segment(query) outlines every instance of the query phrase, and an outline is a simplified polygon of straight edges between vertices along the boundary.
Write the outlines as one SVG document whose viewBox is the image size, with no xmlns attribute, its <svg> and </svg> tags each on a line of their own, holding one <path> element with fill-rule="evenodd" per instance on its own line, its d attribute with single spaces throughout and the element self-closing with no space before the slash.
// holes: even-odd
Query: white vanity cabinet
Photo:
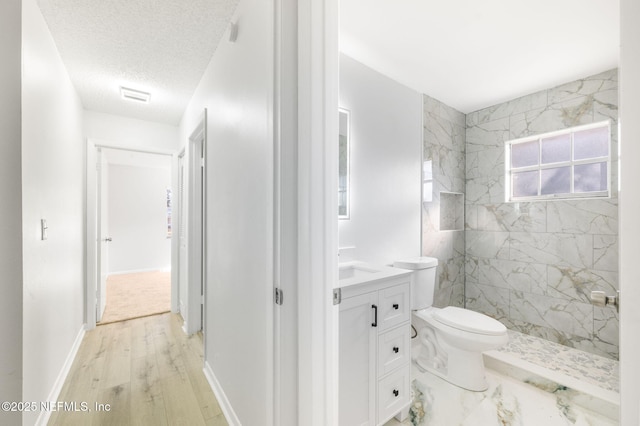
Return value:
<svg viewBox="0 0 640 426">
<path fill-rule="evenodd" d="M 410 282 L 411 277 L 410 272 L 396 269 L 396 275 L 340 288 L 339 323 L 339 426 L 382 425 L 395 416 L 400 420 L 406 418 L 410 402 Z"/>
</svg>

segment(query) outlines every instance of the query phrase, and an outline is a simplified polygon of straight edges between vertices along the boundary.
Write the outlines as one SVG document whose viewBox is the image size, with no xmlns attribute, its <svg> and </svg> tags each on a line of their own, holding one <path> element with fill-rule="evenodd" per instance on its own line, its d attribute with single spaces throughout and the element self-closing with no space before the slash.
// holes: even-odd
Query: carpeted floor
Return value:
<svg viewBox="0 0 640 426">
<path fill-rule="evenodd" d="M 109 276 L 107 280 L 107 301 L 105 311 L 99 324 L 104 324 L 162 313 L 170 311 L 171 293 L 171 272 L 153 271 Z"/>
</svg>

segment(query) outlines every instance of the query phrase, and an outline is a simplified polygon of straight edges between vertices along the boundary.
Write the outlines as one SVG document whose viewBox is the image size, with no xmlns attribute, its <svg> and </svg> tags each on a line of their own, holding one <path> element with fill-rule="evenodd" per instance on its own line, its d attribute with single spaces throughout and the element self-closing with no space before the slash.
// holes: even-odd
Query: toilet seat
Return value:
<svg viewBox="0 0 640 426">
<path fill-rule="evenodd" d="M 506 334 L 506 328 L 503 324 L 496 320 L 483 314 L 478 313 L 473 311 L 461 308 L 449 306 L 433 312 L 432 317 L 435 320 L 443 324 L 460 330 L 478 334 L 496 336 Z"/>
</svg>

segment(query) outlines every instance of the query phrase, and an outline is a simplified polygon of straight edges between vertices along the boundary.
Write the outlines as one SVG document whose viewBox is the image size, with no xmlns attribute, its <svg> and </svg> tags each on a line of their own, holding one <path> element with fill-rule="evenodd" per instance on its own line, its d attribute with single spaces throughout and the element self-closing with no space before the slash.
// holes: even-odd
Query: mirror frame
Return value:
<svg viewBox="0 0 640 426">
<path fill-rule="evenodd" d="M 346 220 L 350 219 L 350 195 L 351 191 L 350 184 L 350 174 L 351 170 L 350 163 L 351 157 L 350 153 L 351 149 L 350 118 L 351 112 L 344 108 L 339 108 L 339 128 L 338 141 L 339 145 L 338 152 L 338 219 L 342 220 Z M 340 181 L 341 159 L 341 137 L 346 136 L 346 155 L 344 167 L 346 168 L 345 172 L 344 197 L 342 197 L 342 189 Z M 346 116 L 346 122 L 343 128 L 343 123 L 342 119 L 343 115 Z M 345 214 L 340 214 L 344 206 Z"/>
</svg>

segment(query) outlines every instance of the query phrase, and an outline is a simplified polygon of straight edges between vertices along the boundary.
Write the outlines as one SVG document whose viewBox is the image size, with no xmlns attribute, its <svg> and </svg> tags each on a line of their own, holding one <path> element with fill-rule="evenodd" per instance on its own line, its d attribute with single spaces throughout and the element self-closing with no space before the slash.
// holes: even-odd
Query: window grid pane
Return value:
<svg viewBox="0 0 640 426">
<path fill-rule="evenodd" d="M 564 134 L 558 136 L 542 139 L 541 144 L 541 164 L 557 163 L 569 161 L 571 160 L 571 134 Z"/>
<path fill-rule="evenodd" d="M 533 141 L 512 145 L 511 156 L 512 167 L 515 168 L 531 166 L 539 164 L 539 143 L 538 139 Z"/>
<path fill-rule="evenodd" d="M 541 195 L 560 194 L 566 194 L 571 192 L 571 167 L 562 167 L 547 169 L 541 171 Z"/>
<path fill-rule="evenodd" d="M 534 171 L 513 173 L 513 196 L 518 197 L 522 197 L 535 196 L 539 195 L 539 171 Z"/>
<path fill-rule="evenodd" d="M 574 160 L 579 160 L 592 158 L 605 157 L 609 156 L 609 133 L 608 128 L 595 128 L 576 132 L 574 134 Z"/>
<path fill-rule="evenodd" d="M 553 134 L 542 135 L 536 139 L 508 143 L 508 163 L 507 177 L 510 182 L 509 199 L 543 199 L 558 196 L 571 199 L 571 195 L 585 194 L 584 196 L 609 196 L 610 127 L 608 123 L 601 123 L 598 125 L 584 126 Z"/>
</svg>

